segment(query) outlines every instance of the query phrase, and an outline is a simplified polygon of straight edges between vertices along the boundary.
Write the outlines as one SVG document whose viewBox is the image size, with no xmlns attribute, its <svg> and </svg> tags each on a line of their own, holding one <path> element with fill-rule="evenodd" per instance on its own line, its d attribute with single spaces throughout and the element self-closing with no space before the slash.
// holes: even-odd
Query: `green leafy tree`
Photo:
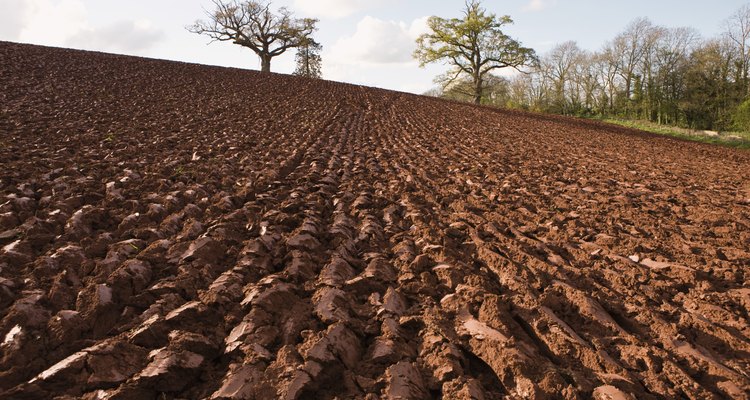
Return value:
<svg viewBox="0 0 750 400">
<path fill-rule="evenodd" d="M 504 33 L 501 28 L 513 22 L 508 15 L 499 17 L 491 13 L 487 13 L 478 0 L 470 0 L 465 6 L 463 18 L 455 18 L 447 19 L 433 16 L 428 19 L 429 32 L 420 36 L 417 40 L 417 50 L 413 53 L 422 66 L 436 62 L 443 62 L 452 66 L 452 70 L 440 80 L 447 86 L 460 77 L 467 76 L 471 78 L 473 86 L 473 100 L 477 105 L 482 102 L 484 87 L 483 82 L 487 74 L 494 70 L 509 67 L 517 69 L 536 62 L 536 57 L 533 49 L 523 47 L 519 42 Z"/>
<path fill-rule="evenodd" d="M 681 114 L 679 110 L 679 102 L 684 96 L 685 88 L 687 83 L 685 77 L 690 61 L 690 54 L 692 50 L 698 43 L 699 34 L 694 28 L 664 28 L 664 34 L 657 43 L 654 56 L 655 72 L 655 79 L 653 83 L 657 110 L 655 121 L 661 124 L 677 124 L 681 122 Z"/>
<path fill-rule="evenodd" d="M 261 71 L 270 72 L 271 59 L 282 54 L 288 49 L 300 47 L 309 37 L 315 29 L 316 19 L 300 19 L 294 18 L 292 13 L 284 7 L 280 8 L 276 14 L 270 10 L 270 2 L 261 1 L 213 0 L 215 8 L 213 12 L 206 12 L 207 20 L 199 20 L 187 28 L 190 32 L 207 35 L 214 41 L 229 41 L 235 44 L 251 49 L 261 59 Z"/>
<path fill-rule="evenodd" d="M 322 78 L 322 59 L 320 52 L 322 49 L 322 45 L 311 38 L 309 38 L 300 45 L 297 49 L 297 52 L 295 58 L 296 64 L 295 75 L 313 78 Z"/>
<path fill-rule="evenodd" d="M 695 50 L 690 57 L 691 61 L 685 73 L 686 86 L 684 95 L 680 103 L 680 108 L 685 116 L 686 122 L 690 128 L 699 129 L 725 130 L 731 127 L 731 114 L 735 111 L 736 103 L 732 99 L 732 83 L 731 78 L 733 74 L 734 58 L 729 43 L 724 40 L 710 40 Z"/>
</svg>

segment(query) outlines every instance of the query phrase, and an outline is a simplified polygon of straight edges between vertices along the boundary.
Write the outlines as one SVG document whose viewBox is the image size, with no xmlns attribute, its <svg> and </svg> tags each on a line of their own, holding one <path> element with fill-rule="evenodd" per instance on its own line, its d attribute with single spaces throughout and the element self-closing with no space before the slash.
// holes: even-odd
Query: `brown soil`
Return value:
<svg viewBox="0 0 750 400">
<path fill-rule="evenodd" d="M 599 399 L 746 398 L 750 387 L 750 153 L 675 140 L 592 122 L 495 110 L 382 90 L 271 74 L 0 42 L 0 398 L 9 399 L 273 399 L 395 398 L 492 399 L 595 398 Z"/>
</svg>

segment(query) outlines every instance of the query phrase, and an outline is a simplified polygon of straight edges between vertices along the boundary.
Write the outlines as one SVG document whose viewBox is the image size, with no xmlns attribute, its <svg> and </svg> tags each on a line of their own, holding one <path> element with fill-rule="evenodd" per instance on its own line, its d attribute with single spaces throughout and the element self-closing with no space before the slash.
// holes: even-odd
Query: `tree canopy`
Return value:
<svg viewBox="0 0 750 400">
<path fill-rule="evenodd" d="M 640 120 L 695 129 L 722 131 L 733 130 L 750 131 L 750 5 L 739 9 L 726 20 L 724 31 L 719 37 L 703 39 L 695 29 L 688 27 L 667 27 L 656 25 L 646 18 L 636 18 L 598 51 L 586 51 L 573 42 L 560 43 L 543 55 L 540 62 L 523 74 L 511 78 L 510 104 L 530 110 L 571 115 Z"/>
<path fill-rule="evenodd" d="M 453 18 L 447 19 L 435 16 L 430 17 L 428 21 L 429 32 L 420 36 L 417 40 L 417 48 L 413 55 L 420 61 L 421 66 L 436 62 L 442 62 L 452 65 L 452 70 L 441 79 L 446 86 L 463 75 L 471 77 L 474 88 L 473 101 L 478 104 L 482 101 L 484 87 L 483 82 L 486 75 L 494 70 L 508 67 L 518 69 L 523 66 L 530 65 L 536 61 L 535 50 L 521 46 L 520 42 L 505 34 L 501 28 L 513 22 L 511 18 L 506 15 L 499 17 L 491 13 L 487 13 L 478 0 L 472 0 L 466 3 L 463 18 Z"/>
<path fill-rule="evenodd" d="M 255 52 L 261 60 L 261 71 L 270 72 L 271 59 L 282 54 L 288 49 L 298 47 L 307 41 L 314 30 L 318 20 L 309 18 L 302 19 L 294 18 L 292 12 L 284 7 L 280 8 L 277 13 L 273 13 L 270 8 L 270 2 L 264 1 L 212 0 L 216 10 L 206 12 L 207 20 L 199 20 L 187 28 L 190 32 L 207 35 L 214 41 L 230 41 L 235 44 L 248 48 Z"/>
<path fill-rule="evenodd" d="M 320 53 L 322 49 L 322 45 L 311 38 L 309 38 L 298 47 L 295 57 L 296 67 L 294 74 L 295 75 L 313 78 L 322 78 L 322 59 Z"/>
</svg>

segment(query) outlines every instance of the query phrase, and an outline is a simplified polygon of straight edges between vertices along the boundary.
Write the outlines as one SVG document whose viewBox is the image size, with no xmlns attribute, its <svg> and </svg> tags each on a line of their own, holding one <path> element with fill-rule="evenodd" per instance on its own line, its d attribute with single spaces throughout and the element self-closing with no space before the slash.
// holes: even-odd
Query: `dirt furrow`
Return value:
<svg viewBox="0 0 750 400">
<path fill-rule="evenodd" d="M 407 398 L 411 399 L 676 398 L 746 398 L 750 387 L 750 293 L 746 269 L 750 264 L 750 156 L 745 152 L 664 138 L 593 122 L 486 108 L 364 87 L 271 74 L 0 42 L 0 300 L 0 396 L 5 398 L 110 399 L 262 399 Z"/>
</svg>

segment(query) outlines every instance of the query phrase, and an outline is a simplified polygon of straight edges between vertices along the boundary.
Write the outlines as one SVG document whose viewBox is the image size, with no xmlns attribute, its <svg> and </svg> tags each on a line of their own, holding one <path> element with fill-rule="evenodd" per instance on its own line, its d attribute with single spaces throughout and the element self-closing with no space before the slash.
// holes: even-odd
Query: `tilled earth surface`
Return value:
<svg viewBox="0 0 750 400">
<path fill-rule="evenodd" d="M 270 74 L 0 42 L 0 398 L 9 399 L 271 399 L 398 398 L 489 399 L 596 398 L 601 399 L 746 398 L 750 387 L 750 153 L 669 139 L 584 121 L 494 110 L 370 88 Z"/>
</svg>

